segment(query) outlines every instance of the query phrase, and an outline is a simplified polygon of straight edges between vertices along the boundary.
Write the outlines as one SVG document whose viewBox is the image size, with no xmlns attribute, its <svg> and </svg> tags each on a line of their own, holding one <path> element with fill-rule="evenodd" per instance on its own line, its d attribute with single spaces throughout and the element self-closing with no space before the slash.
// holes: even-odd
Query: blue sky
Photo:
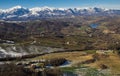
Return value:
<svg viewBox="0 0 120 76">
<path fill-rule="evenodd" d="M 120 0 L 0 0 L 0 9 L 4 9 L 19 5 L 25 7 L 29 8 L 36 7 L 41 7 L 46 6 L 60 8 L 58 7 L 64 8 L 62 7 L 67 8 L 72 7 L 70 8 L 79 7 L 96 7 L 109 8 L 120 9 Z"/>
</svg>

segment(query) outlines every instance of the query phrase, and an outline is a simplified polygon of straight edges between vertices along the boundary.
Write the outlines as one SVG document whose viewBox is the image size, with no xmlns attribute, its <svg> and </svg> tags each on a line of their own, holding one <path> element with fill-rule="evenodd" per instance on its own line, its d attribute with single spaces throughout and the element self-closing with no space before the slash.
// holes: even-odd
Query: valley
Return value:
<svg viewBox="0 0 120 76">
<path fill-rule="evenodd" d="M 0 0 L 0 76 L 120 76 L 120 0 Z"/>
<path fill-rule="evenodd" d="M 120 74 L 119 71 L 120 71 L 119 67 L 120 51 L 120 17 L 118 16 L 86 16 L 78 16 L 80 17 L 59 19 L 56 18 L 39 20 L 27 21 L 23 22 L 11 21 L 0 21 L 0 66 L 4 71 L 3 73 L 1 69 L 1 75 L 2 75 L 6 74 L 4 72 L 9 72 L 10 74 L 11 70 L 7 71 L 4 67 L 8 67 L 12 69 L 13 70 L 12 72 L 14 76 L 16 74 L 14 70 L 16 69 L 17 68 L 21 68 L 19 72 L 20 72 L 19 76 L 32 76 L 30 75 L 37 76 L 61 76 L 59 75 L 66 76 L 79 76 L 79 75 L 83 76 L 87 76 L 87 74 L 91 75 L 92 76 L 116 76 Z M 14 69 L 13 69 L 9 66 L 13 65 Z"/>
</svg>

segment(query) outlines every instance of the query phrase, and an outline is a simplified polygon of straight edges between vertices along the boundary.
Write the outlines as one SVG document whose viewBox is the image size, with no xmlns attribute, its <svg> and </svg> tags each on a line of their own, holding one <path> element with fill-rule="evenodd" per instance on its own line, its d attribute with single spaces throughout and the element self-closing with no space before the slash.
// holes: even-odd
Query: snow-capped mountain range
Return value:
<svg viewBox="0 0 120 76">
<path fill-rule="evenodd" d="M 3 20 L 22 20 L 37 19 L 46 18 L 50 18 L 59 17 L 57 18 L 62 17 L 70 17 L 81 16 L 86 15 L 84 16 L 88 15 L 86 16 L 93 15 L 107 15 L 105 16 L 114 15 L 120 15 L 120 10 L 109 9 L 97 8 L 96 7 L 92 8 L 59 8 L 43 7 L 27 8 L 20 6 L 16 6 L 8 9 L 0 9 L 0 19 Z"/>
</svg>

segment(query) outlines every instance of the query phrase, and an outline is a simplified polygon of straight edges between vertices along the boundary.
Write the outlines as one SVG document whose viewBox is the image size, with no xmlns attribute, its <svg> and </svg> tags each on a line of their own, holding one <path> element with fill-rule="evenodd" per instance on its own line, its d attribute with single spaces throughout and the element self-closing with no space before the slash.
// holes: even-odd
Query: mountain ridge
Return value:
<svg viewBox="0 0 120 76">
<path fill-rule="evenodd" d="M 16 6 L 8 9 L 0 9 L 0 19 L 3 20 L 26 20 L 35 19 L 50 18 L 59 17 L 57 18 L 62 17 L 68 17 L 83 16 L 89 16 L 94 15 L 98 16 L 101 15 L 99 16 L 105 15 L 103 16 L 107 15 L 106 16 L 116 15 L 120 15 L 120 10 L 110 9 L 100 8 L 96 7 L 90 8 L 58 8 L 50 7 L 44 6 L 46 7 L 40 7 L 28 8 L 20 6 Z"/>
</svg>

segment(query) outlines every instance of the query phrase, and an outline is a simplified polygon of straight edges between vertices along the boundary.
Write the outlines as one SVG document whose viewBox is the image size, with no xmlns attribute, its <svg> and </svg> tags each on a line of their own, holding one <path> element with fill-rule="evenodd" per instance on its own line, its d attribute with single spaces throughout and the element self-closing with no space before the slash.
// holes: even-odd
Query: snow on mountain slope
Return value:
<svg viewBox="0 0 120 76">
<path fill-rule="evenodd" d="M 16 6 L 8 9 L 0 9 L 0 19 L 3 19 L 8 20 L 6 19 L 12 20 L 27 19 L 29 20 L 30 19 L 46 18 L 51 17 L 63 17 L 61 16 L 69 17 L 74 16 L 89 15 L 112 15 L 110 14 L 115 15 L 120 15 L 120 10 L 113 10 L 109 9 L 95 8 L 97 7 L 91 8 L 61 8 L 41 7 L 30 8 L 30 9 L 20 6 Z"/>
<path fill-rule="evenodd" d="M 20 46 L 16 45 L 18 46 L 10 45 L 8 46 L 3 46 L 5 47 L 1 46 L 0 47 L 0 58 L 9 57 L 7 56 L 12 57 L 16 57 L 30 54 L 37 54 L 44 53 L 48 53 L 56 51 L 64 51 L 64 49 L 60 48 L 56 48 L 46 47 L 33 45 L 25 46 L 18 45 Z"/>
</svg>

